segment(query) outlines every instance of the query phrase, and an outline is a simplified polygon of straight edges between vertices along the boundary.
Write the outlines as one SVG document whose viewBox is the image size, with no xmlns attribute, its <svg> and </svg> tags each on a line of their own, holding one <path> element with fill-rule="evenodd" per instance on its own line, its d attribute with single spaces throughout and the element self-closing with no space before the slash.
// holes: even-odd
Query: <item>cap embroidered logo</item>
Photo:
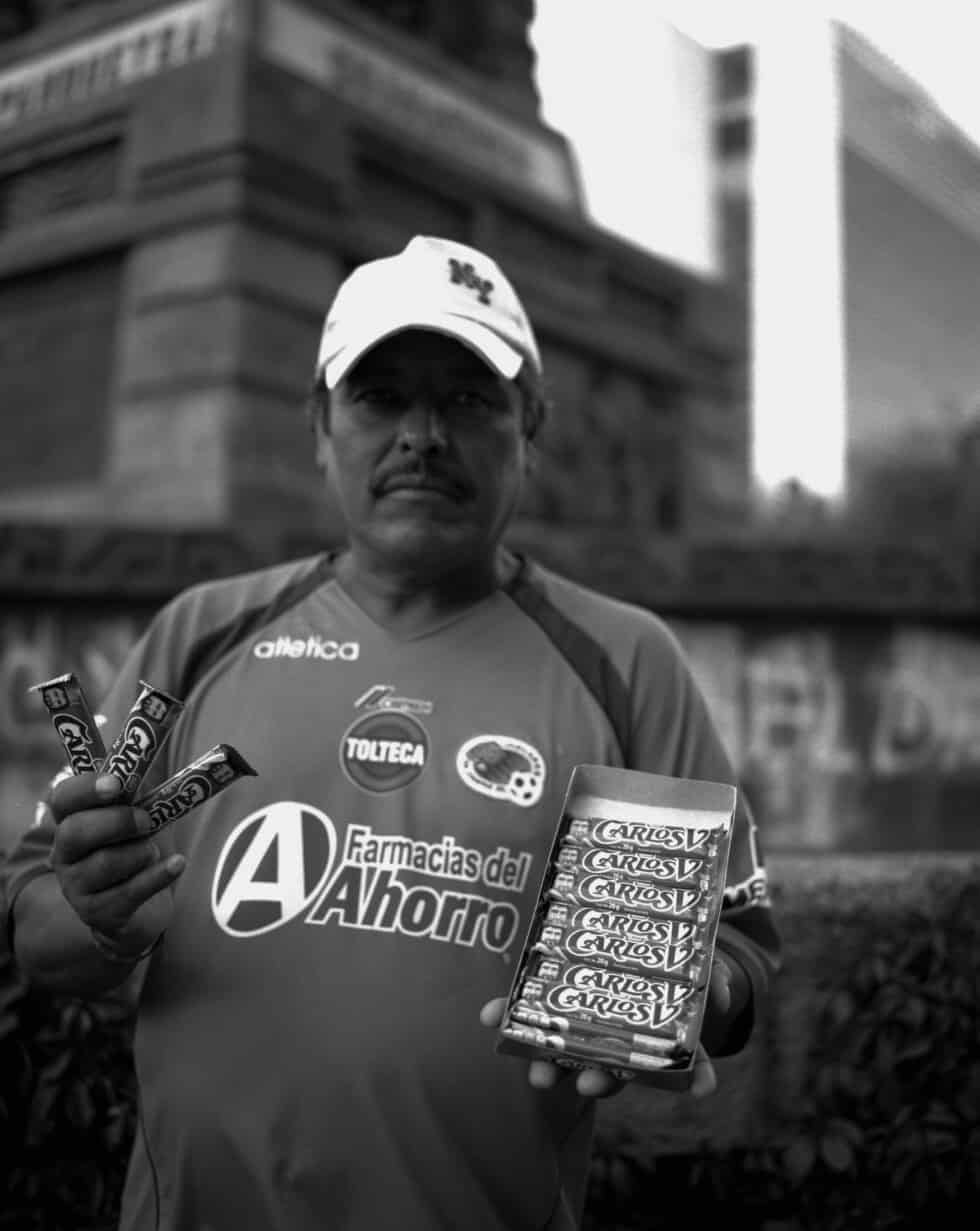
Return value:
<svg viewBox="0 0 980 1231">
<path fill-rule="evenodd" d="M 465 263 L 455 258 L 450 257 L 448 261 L 451 284 L 456 285 L 461 284 L 477 292 L 478 300 L 485 305 L 490 305 L 494 283 L 489 279 L 484 279 L 478 275 L 472 263 Z"/>
</svg>

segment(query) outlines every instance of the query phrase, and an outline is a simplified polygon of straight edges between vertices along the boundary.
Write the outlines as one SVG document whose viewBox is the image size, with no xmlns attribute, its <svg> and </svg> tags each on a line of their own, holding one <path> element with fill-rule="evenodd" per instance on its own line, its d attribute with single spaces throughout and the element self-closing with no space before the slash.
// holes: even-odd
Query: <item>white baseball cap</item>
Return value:
<svg viewBox="0 0 980 1231">
<path fill-rule="evenodd" d="M 541 360 L 530 322 L 511 283 L 492 259 L 472 247 L 440 238 L 416 235 L 398 255 L 368 262 L 355 269 L 339 287 L 326 318 L 317 357 L 317 373 L 323 372 L 327 388 L 332 390 L 365 353 L 389 336 L 407 329 L 433 330 L 460 340 L 508 381 L 516 377 L 526 359 L 540 375 Z"/>
</svg>

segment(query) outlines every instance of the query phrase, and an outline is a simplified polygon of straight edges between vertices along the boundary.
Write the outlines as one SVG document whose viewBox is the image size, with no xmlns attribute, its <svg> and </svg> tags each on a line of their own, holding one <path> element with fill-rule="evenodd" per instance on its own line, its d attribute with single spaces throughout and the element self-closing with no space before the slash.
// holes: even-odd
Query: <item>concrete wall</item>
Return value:
<svg viewBox="0 0 980 1231">
<path fill-rule="evenodd" d="M 800 619 L 718 618 L 672 615 L 667 618 L 685 646 L 759 820 L 767 850 L 811 852 L 973 851 L 980 849 L 980 642 L 975 631 L 920 622 L 889 622 L 859 625 Z M 25 692 L 34 683 L 71 669 L 79 673 L 93 701 L 106 690 L 114 672 L 154 609 L 150 601 L 137 599 L 83 603 L 76 600 L 0 603 L 0 849 L 32 816 L 34 799 L 60 764 L 59 747 L 42 706 Z"/>
</svg>

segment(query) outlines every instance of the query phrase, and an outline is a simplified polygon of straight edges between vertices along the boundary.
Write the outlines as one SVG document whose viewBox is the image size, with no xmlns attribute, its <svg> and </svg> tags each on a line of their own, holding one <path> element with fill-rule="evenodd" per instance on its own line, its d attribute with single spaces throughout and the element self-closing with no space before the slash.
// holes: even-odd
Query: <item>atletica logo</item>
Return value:
<svg viewBox="0 0 980 1231">
<path fill-rule="evenodd" d="M 324 639 L 316 635 L 311 635 L 306 638 L 295 638 L 283 635 L 274 640 L 265 640 L 256 643 L 253 650 L 254 657 L 261 659 L 288 658 L 296 659 L 311 658 L 326 661 L 338 660 L 349 662 L 355 661 L 359 658 L 360 646 L 358 642 L 340 642 L 333 640 Z"/>
<path fill-rule="evenodd" d="M 519 937 L 520 916 L 516 903 L 507 897 L 523 893 L 531 871 L 532 854 L 499 846 L 492 852 L 461 846 L 451 834 L 432 841 L 379 834 L 365 826 L 350 825 L 341 848 L 334 822 L 323 812 L 305 803 L 282 800 L 250 814 L 235 827 L 226 840 L 215 867 L 211 897 L 212 915 L 225 934 L 238 938 L 257 936 L 278 928 L 301 916 L 306 925 L 328 925 L 442 941 L 502 953 Z"/>
<path fill-rule="evenodd" d="M 355 720 L 343 735 L 339 752 L 341 765 L 348 778 L 361 789 L 375 793 L 382 793 L 401 789 L 419 777 L 426 765 L 429 752 L 429 737 L 415 714 L 432 712 L 431 702 L 393 696 L 394 689 L 386 685 L 373 686 L 355 704 L 355 708 L 368 710 Z"/>
</svg>

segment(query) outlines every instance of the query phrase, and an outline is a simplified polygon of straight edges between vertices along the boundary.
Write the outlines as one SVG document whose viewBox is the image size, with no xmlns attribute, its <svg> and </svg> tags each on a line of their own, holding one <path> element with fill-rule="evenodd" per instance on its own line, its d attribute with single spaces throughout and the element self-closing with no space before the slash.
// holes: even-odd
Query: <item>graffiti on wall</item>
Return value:
<svg viewBox="0 0 980 1231">
<path fill-rule="evenodd" d="M 980 639 L 942 630 L 908 627 L 890 631 L 835 627 L 765 630 L 743 625 L 679 621 L 674 626 L 686 648 L 733 761 L 772 842 L 815 849 L 835 849 L 871 846 L 975 846 L 980 844 L 980 824 L 973 820 L 980 812 Z"/>
<path fill-rule="evenodd" d="M 845 625 L 676 619 L 669 621 L 687 651 L 721 735 L 758 817 L 768 847 L 814 850 L 942 848 L 977 848 L 980 834 L 980 638 L 929 626 Z M 0 850 L 32 818 L 35 799 L 61 763 L 60 749 L 43 707 L 28 690 L 39 681 L 69 670 L 77 672 L 94 703 L 106 692 L 120 663 L 138 636 L 150 613 L 132 605 L 96 611 L 71 604 L 51 604 L 0 613 Z"/>
</svg>

